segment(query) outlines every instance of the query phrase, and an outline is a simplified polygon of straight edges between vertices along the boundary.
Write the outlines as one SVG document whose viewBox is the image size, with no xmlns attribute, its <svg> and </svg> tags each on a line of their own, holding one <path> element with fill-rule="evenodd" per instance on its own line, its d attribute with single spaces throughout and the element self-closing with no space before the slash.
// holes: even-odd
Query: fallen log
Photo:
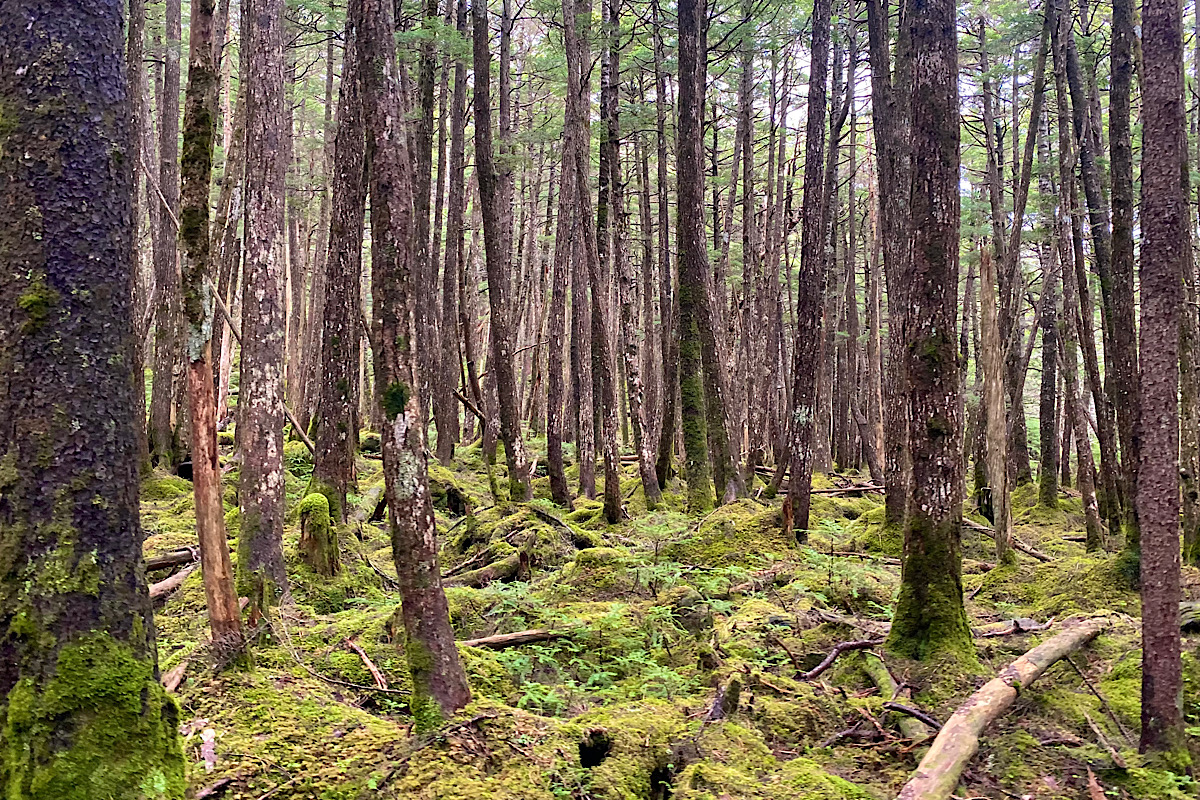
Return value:
<svg viewBox="0 0 1200 800">
<path fill-rule="evenodd" d="M 1077 624 L 1028 651 L 972 695 L 947 721 L 913 775 L 899 793 L 898 800 L 946 800 L 951 797 L 963 770 L 978 749 L 980 733 L 1013 704 L 1019 692 L 1025 690 L 1053 664 L 1094 639 L 1110 623 L 1104 618 L 1094 618 Z"/>
<path fill-rule="evenodd" d="M 165 597 L 180 587 L 189 575 L 196 570 L 199 564 L 196 562 L 167 578 L 152 585 L 149 590 L 149 595 L 152 600 L 157 600 Z"/>
<path fill-rule="evenodd" d="M 179 549 L 154 557 L 145 560 L 146 572 L 151 572 L 192 563 L 199 559 L 198 549 L 193 547 L 188 547 Z"/>
<path fill-rule="evenodd" d="M 526 644 L 552 640 L 567 637 L 570 632 L 545 629 L 531 629 L 512 633 L 496 635 L 468 640 L 459 641 L 458 644 L 470 647 L 481 647 L 496 650 Z"/>
<path fill-rule="evenodd" d="M 181 684 L 186 674 L 186 671 L 189 665 L 189 659 L 184 657 L 177 665 L 167 672 L 162 675 L 160 681 L 162 685 L 167 692 L 175 692 Z"/>
<path fill-rule="evenodd" d="M 523 564 L 528 564 L 528 556 L 521 551 L 517 551 L 502 559 L 498 560 L 479 568 L 465 572 L 444 581 L 444 586 L 462 586 L 474 588 L 480 588 L 494 582 L 507 582 L 515 579 L 520 574 Z"/>
<path fill-rule="evenodd" d="M 863 663 L 865 672 L 879 690 L 881 695 L 888 698 L 888 702 L 893 702 L 899 698 L 907 699 L 910 692 L 898 685 L 883 661 L 878 655 L 869 652 L 864 655 Z M 907 715 L 900 717 L 897 723 L 902 735 L 914 741 L 923 741 L 932 735 L 930 728 L 918 718 Z"/>
</svg>

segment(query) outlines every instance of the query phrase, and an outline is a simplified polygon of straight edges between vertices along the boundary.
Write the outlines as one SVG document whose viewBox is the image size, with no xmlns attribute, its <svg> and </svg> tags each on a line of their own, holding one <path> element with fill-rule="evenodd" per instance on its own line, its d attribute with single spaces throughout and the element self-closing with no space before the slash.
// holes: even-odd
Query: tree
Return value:
<svg viewBox="0 0 1200 800">
<path fill-rule="evenodd" d="M 6 267 L 0 276 L 0 478 L 0 753 L 0 786 L 7 797 L 33 799 L 98 797 L 183 798 L 185 786 L 177 707 L 159 684 L 152 613 L 145 581 L 139 516 L 136 393 L 143 391 L 140 365 L 135 364 L 131 259 L 134 142 L 123 52 L 123 2 L 7 3 L 0 7 L 0 90 L 5 98 L 5 123 L 0 138 L 0 235 Z"/>
<path fill-rule="evenodd" d="M 825 159 L 825 137 L 831 6 L 830 0 L 818 0 L 813 11 L 812 55 L 808 89 L 806 140 L 800 266 L 797 289 L 796 326 L 792 380 L 792 416 L 790 422 L 790 477 L 784 516 L 785 536 L 794 532 L 799 542 L 807 541 L 813 465 L 813 442 L 816 435 L 817 399 L 817 381 L 823 349 L 816 343 L 821 334 L 821 310 L 825 288 L 825 202 L 826 194 Z"/>
<path fill-rule="evenodd" d="M 1174 767 L 1188 764 L 1182 713 L 1182 673 L 1179 621 L 1180 582 L 1179 495 L 1179 334 L 1182 279 L 1190 245 L 1181 175 L 1186 181 L 1182 25 L 1180 5 L 1162 0 L 1143 0 L 1143 82 L 1144 116 L 1141 213 L 1142 241 L 1140 267 L 1141 297 L 1139 459 L 1137 474 L 1137 520 L 1141 530 L 1142 658 L 1142 726 L 1140 750 L 1163 754 Z"/>
<path fill-rule="evenodd" d="M 417 283 L 415 273 L 412 164 L 402 123 L 393 4 L 382 0 L 351 0 L 349 14 L 360 31 L 358 54 L 366 128 L 372 239 L 372 293 L 375 317 L 373 353 L 377 385 L 376 398 L 383 419 L 382 444 L 387 507 L 406 639 L 404 646 L 413 683 L 409 704 L 419 730 L 429 730 L 469 701 L 470 693 L 456 647 L 438 561 L 435 530 L 426 469 L 424 416 L 416 381 L 415 307 Z"/>
<path fill-rule="evenodd" d="M 215 309 L 210 273 L 212 265 L 209 212 L 213 149 L 219 84 L 219 57 L 214 36 L 214 1 L 192 0 L 189 34 L 190 49 L 181 170 L 180 238 L 187 257 L 182 278 L 182 294 L 186 331 L 187 386 L 192 429 L 193 490 L 210 625 L 214 642 L 226 640 L 235 651 L 241 647 L 241 620 L 225 529 L 216 428 L 216 406 L 212 363 L 212 326 Z"/>
<path fill-rule="evenodd" d="M 920 659 L 942 652 L 973 660 L 974 651 L 963 602 L 960 543 L 963 479 L 960 386 L 954 328 L 959 259 L 959 127 L 944 123 L 958 114 L 956 5 L 950 0 L 908 0 L 904 25 L 908 27 L 913 63 L 922 65 L 911 74 L 911 114 L 912 172 L 909 198 L 913 241 L 907 296 L 909 304 L 904 327 L 912 481 L 905 523 L 901 586 L 888 643 L 889 650 Z"/>
<path fill-rule="evenodd" d="M 684 433 L 685 475 L 688 486 L 688 509 L 693 513 L 712 508 L 713 494 L 710 478 L 701 334 L 708 299 L 706 290 L 708 265 L 704 228 L 702 112 L 706 68 L 701 53 L 702 2 L 698 0 L 680 0 L 678 7 L 678 62 L 679 68 L 677 168 L 677 233 L 679 253 L 678 303 L 679 379 Z M 670 426 L 672 421 L 664 419 L 664 425 Z"/>
<path fill-rule="evenodd" d="M 180 277 L 178 261 L 180 163 L 179 154 L 179 111 L 181 40 L 181 0 L 166 0 L 164 7 L 164 24 L 166 36 L 158 95 L 159 159 L 155 196 L 159 205 L 158 224 L 153 240 L 153 254 L 157 287 L 157 307 L 155 313 L 155 341 L 148 435 L 152 462 L 172 466 L 183 460 L 180 443 L 176 441 L 177 411 L 175 400 L 177 382 L 175 372 L 181 362 L 180 341 Z"/>
<path fill-rule="evenodd" d="M 337 127 L 333 163 L 333 180 L 323 316 L 321 385 L 314 441 L 316 448 L 309 492 L 318 491 L 327 497 L 333 520 L 346 521 L 346 495 L 354 479 L 354 455 L 357 449 L 356 393 L 361 307 L 359 282 L 362 271 L 363 226 L 367 188 L 366 184 L 364 115 L 357 61 L 358 31 L 348 16 L 345 34 L 345 54 L 338 102 Z"/>
<path fill-rule="evenodd" d="M 501 430 L 508 470 L 510 499 L 524 502 L 532 498 L 526 457 L 522 440 L 513 353 L 515 349 L 513 343 L 511 285 L 511 248 L 507 247 L 504 232 L 501 183 L 495 160 L 492 138 L 490 76 L 491 62 L 487 8 L 485 2 L 473 1 L 472 5 L 476 174 L 483 217 L 483 228 L 494 357 L 489 358 L 489 370 L 496 382 Z"/>
<path fill-rule="evenodd" d="M 244 70 L 247 111 L 244 240 L 243 342 L 242 350 L 238 433 L 243 459 L 240 477 L 240 531 L 238 549 L 238 592 L 251 600 L 247 611 L 253 624 L 288 591 L 282 553 L 285 501 L 282 455 L 284 423 L 282 409 L 285 317 L 283 292 L 284 246 L 284 195 L 287 164 L 284 149 L 284 103 L 283 0 L 246 0 L 242 13 Z"/>
</svg>

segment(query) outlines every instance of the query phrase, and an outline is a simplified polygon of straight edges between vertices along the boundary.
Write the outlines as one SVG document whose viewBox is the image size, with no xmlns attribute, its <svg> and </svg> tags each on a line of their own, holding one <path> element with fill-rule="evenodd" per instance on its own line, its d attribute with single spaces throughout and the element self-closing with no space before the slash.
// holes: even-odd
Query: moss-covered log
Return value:
<svg viewBox="0 0 1200 800">
<path fill-rule="evenodd" d="M 132 150 L 124 57 L 122 1 L 86 3 L 7 3 L 0 6 L 0 196 L 0 253 L 0 495 L 0 795 L 15 800 L 86 800 L 102 797 L 154 800 L 183 797 L 183 759 L 177 732 L 178 710 L 157 682 L 154 632 L 144 570 L 137 495 L 138 463 L 134 391 L 143 391 L 140 365 L 136 368 L 132 307 Z"/>
</svg>

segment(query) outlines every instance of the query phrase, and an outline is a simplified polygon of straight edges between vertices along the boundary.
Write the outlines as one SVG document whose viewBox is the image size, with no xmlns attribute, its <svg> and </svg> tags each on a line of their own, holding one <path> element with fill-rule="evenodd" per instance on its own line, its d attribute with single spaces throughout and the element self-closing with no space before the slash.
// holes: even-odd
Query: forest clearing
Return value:
<svg viewBox="0 0 1200 800">
<path fill-rule="evenodd" d="M 858 0 L 529 0 L 2 0 L 0 19 L 0 795 L 6 800 L 525 800 L 1184 800 L 1200 790 L 1200 258 L 1200 0 L 974 2 Z"/>
</svg>

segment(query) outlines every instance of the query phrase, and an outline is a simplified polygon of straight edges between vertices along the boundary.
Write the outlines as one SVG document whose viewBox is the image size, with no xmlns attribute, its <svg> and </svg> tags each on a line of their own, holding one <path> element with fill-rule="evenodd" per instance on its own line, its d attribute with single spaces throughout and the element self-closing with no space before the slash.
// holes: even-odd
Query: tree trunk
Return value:
<svg viewBox="0 0 1200 800">
<path fill-rule="evenodd" d="M 358 380 L 357 359 L 361 310 L 360 287 L 366 194 L 364 113 L 357 53 L 361 33 L 354 19 L 347 17 L 345 33 L 345 52 L 338 100 L 336 137 L 333 144 L 331 213 L 324 283 L 326 296 L 323 307 L 320 392 L 314 437 L 316 450 L 308 493 L 319 492 L 328 499 L 330 517 L 338 524 L 347 521 L 346 496 L 355 478 L 354 458 L 358 440 L 355 401 Z"/>
<path fill-rule="evenodd" d="M 240 613 L 226 536 L 216 433 L 216 409 L 211 361 L 212 325 L 215 310 L 209 274 L 212 260 L 209 221 L 209 202 L 220 74 L 214 32 L 214 0 L 192 0 L 189 33 L 190 50 L 184 124 L 184 145 L 181 168 L 182 175 L 180 237 L 187 257 L 182 284 L 182 296 L 187 328 L 186 347 L 188 394 L 192 424 L 192 444 L 193 484 L 197 530 L 212 639 L 234 650 L 242 646 Z"/>
<path fill-rule="evenodd" d="M 678 53 L 679 71 L 677 173 L 677 233 L 679 253 L 679 310 L 678 325 L 680 390 L 685 452 L 685 475 L 688 486 L 688 508 L 691 513 L 703 512 L 712 507 L 713 493 L 710 477 L 701 329 L 706 323 L 705 315 L 708 262 L 704 230 L 705 225 L 702 120 L 705 71 L 700 41 L 704 13 L 702 0 L 681 0 L 678 5 Z"/>
<path fill-rule="evenodd" d="M 981 248 L 980 298 L 983 353 L 976 356 L 981 358 L 983 373 L 983 418 L 986 422 L 986 451 L 987 473 L 990 482 L 988 504 L 993 522 L 997 562 L 1003 563 L 1010 558 L 1012 526 L 1007 449 L 1008 444 L 1004 396 L 1004 362 L 1002 348 L 1003 339 L 998 321 L 995 265 L 990 252 Z"/>
<path fill-rule="evenodd" d="M 963 603 L 959 533 L 962 508 L 963 476 L 957 348 L 953 337 L 959 265 L 959 127 L 944 125 L 958 113 L 957 35 L 954 3 L 949 0 L 909 1 L 906 11 L 914 64 L 911 95 L 913 164 L 910 203 L 913 238 L 905 332 L 906 372 L 909 384 L 909 443 L 912 466 L 911 496 L 904 527 L 904 554 L 900 589 L 888 649 L 919 659 L 945 652 L 972 661 L 974 653 Z"/>
<path fill-rule="evenodd" d="M 1139 750 L 1156 752 L 1178 765 L 1188 761 L 1182 713 L 1181 641 L 1179 631 L 1179 605 L 1181 594 L 1179 520 L 1179 420 L 1178 411 L 1181 286 L 1189 243 L 1184 187 L 1186 179 L 1182 23 L 1180 5 L 1162 0 L 1144 0 L 1142 22 L 1144 55 L 1140 294 L 1141 299 L 1139 463 L 1136 475 L 1137 524 L 1141 527 L 1142 661 L 1142 730 Z"/>
<path fill-rule="evenodd" d="M 138 463 L 134 392 L 143 392 L 141 366 L 135 363 L 131 260 L 134 141 L 123 51 L 123 2 L 9 4 L 0 5 L 0 93 L 6 100 L 0 160 L 0 233 L 7 267 L 0 274 L 0 432 L 0 621 L 0 713 L 2 717 L 0 782 L 11 797 L 128 797 L 132 787 L 156 786 L 156 796 L 176 800 L 185 796 L 184 760 L 177 732 L 178 710 L 158 682 L 153 617 L 145 579 L 138 502 Z"/>
<path fill-rule="evenodd" d="M 813 13 L 812 53 L 808 87 L 802 237 L 797 299 L 794 356 L 792 375 L 792 411 L 790 423 L 790 475 L 784 520 L 784 536 L 794 533 L 800 542 L 807 542 L 814 446 L 818 376 L 822 347 L 813 345 L 821 334 L 821 310 L 825 279 L 824 243 L 825 155 L 825 138 L 831 6 L 830 0 L 817 0 Z"/>
<path fill-rule="evenodd" d="M 526 457 L 522 440 L 515 375 L 511 291 L 511 249 L 506 245 L 504 216 L 504 183 L 495 163 L 491 130 L 490 55 L 487 7 L 482 3 L 472 2 L 475 80 L 474 92 L 476 173 L 482 214 L 494 359 L 489 359 L 489 371 L 495 378 L 499 402 L 499 414 L 508 470 L 509 496 L 514 501 L 528 501 L 532 496 Z"/>
<path fill-rule="evenodd" d="M 162 78 L 158 93 L 159 161 L 155 202 L 159 204 L 158 229 L 154 242 L 154 260 L 157 289 L 157 308 L 155 314 L 155 341 L 148 435 L 152 463 L 170 467 L 184 460 L 184 453 L 177 438 L 178 410 L 175 405 L 177 372 L 182 360 L 180 332 L 180 276 L 177 244 L 178 236 L 180 167 L 179 152 L 180 119 L 181 0 L 166 0 L 165 8 L 166 45 L 163 52 Z"/>
<path fill-rule="evenodd" d="M 442 465 L 448 465 L 453 457 L 455 446 L 461 438 L 460 419 L 454 389 L 459 384 L 462 361 L 459 354 L 459 321 L 458 293 L 459 275 L 463 267 L 464 238 L 463 233 L 466 204 L 465 169 L 465 135 L 467 108 L 467 65 L 464 58 L 455 60 L 453 93 L 451 103 L 448 205 L 447 215 L 445 263 L 443 273 L 440 337 L 441 357 L 439 379 L 434 387 L 434 405 L 438 431 L 437 456 Z M 460 35 L 466 35 L 467 13 L 466 0 L 456 0 L 455 25 Z"/>
<path fill-rule="evenodd" d="M 426 472 L 424 419 L 416 384 L 415 297 L 416 289 L 411 161 L 405 132 L 400 126 L 403 118 L 395 47 L 395 21 L 392 3 L 381 0 L 350 0 L 350 18 L 359 20 L 359 62 L 370 174 L 373 297 L 376 322 L 374 355 L 378 405 L 384 419 L 382 438 L 385 482 L 394 561 L 402 600 L 402 613 L 406 634 L 405 651 L 413 681 L 409 704 L 419 730 L 431 730 L 469 701 L 470 693 L 456 648 L 438 562 L 436 534 Z"/>
<path fill-rule="evenodd" d="M 247 104 L 244 285 L 238 434 L 243 460 L 240 476 L 240 532 L 238 550 L 238 592 L 251 600 L 248 608 L 251 624 L 256 624 L 268 608 L 288 592 L 281 545 L 284 527 L 285 499 L 282 457 L 284 421 L 282 407 L 285 313 L 283 292 L 286 153 L 283 149 L 285 93 L 284 89 L 283 0 L 251 0 L 243 7 L 242 30 Z"/>
<path fill-rule="evenodd" d="M 1038 482 L 1039 505 L 1049 508 L 1058 508 L 1058 450 L 1057 433 L 1058 413 L 1057 400 L 1058 378 L 1058 332 L 1057 283 L 1059 277 L 1055 260 L 1039 246 L 1039 251 L 1043 263 L 1042 278 L 1041 317 L 1039 321 L 1042 339 L 1042 367 L 1039 400 L 1039 434 L 1040 438 Z"/>
</svg>

